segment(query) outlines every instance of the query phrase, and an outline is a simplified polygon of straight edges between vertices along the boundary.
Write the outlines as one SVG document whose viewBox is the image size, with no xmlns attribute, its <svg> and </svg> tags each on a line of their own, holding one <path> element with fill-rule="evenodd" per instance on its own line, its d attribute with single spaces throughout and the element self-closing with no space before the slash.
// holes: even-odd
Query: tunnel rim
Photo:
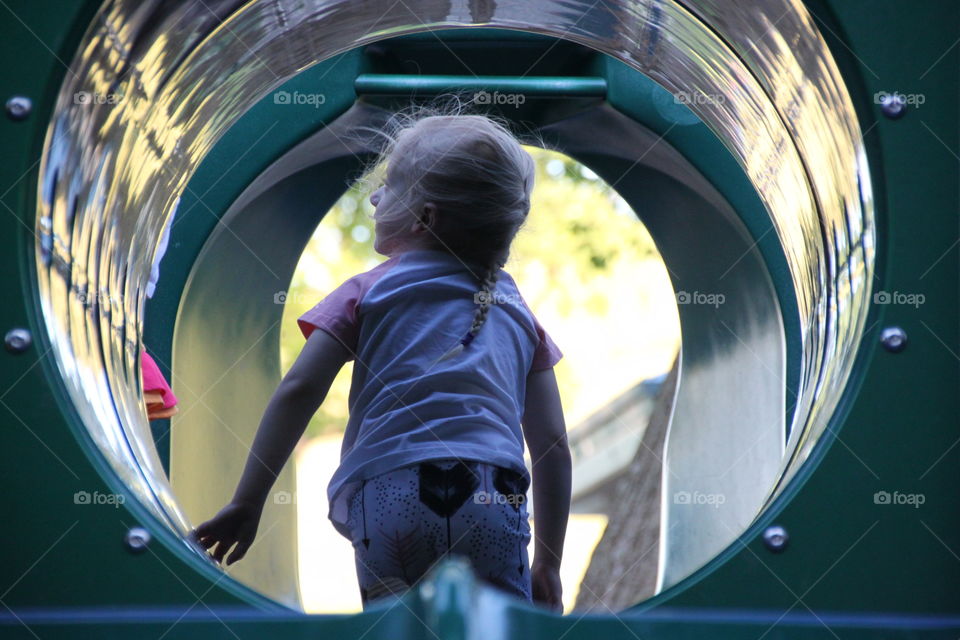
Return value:
<svg viewBox="0 0 960 640">
<path fill-rule="evenodd" d="M 88 438 L 90 446 L 87 452 L 89 458 L 91 452 L 95 455 L 106 457 L 105 453 L 91 440 L 89 431 L 83 423 L 81 417 L 75 426 L 80 433 Z M 720 559 L 718 556 L 686 578 L 685 578 L 662 592 L 657 596 L 665 596 L 668 592 L 688 583 L 696 576 L 703 573 L 711 565 Z M 821 433 L 814 448 L 817 451 L 823 450 L 825 445 L 833 439 L 827 437 L 826 433 Z M 41 172 L 41 181 L 39 186 L 40 192 L 38 198 L 38 224 L 39 226 L 41 215 L 41 208 L 40 204 L 43 200 L 43 178 L 45 173 L 42 167 Z M 51 330 L 48 324 L 49 312 L 41 310 L 38 325 L 44 327 L 49 331 Z M 59 358 L 63 355 L 57 349 L 56 341 L 52 335 L 44 334 L 44 338 L 49 338 L 50 347 L 54 349 L 55 355 Z M 789 481 L 789 486 L 797 486 L 797 481 L 807 474 L 799 474 L 795 473 L 793 477 Z M 62 369 L 63 365 L 59 359 L 57 361 L 59 375 L 58 378 L 62 383 L 66 377 Z M 119 475 L 115 475 L 113 480 L 126 490 L 130 489 L 122 480 Z M 49 133 L 44 148 L 44 157 L 45 167 L 49 149 Z M 416 28 L 406 33 L 418 33 L 431 31 L 431 28 Z M 830 415 L 831 419 L 839 410 L 842 403 L 838 401 L 836 405 L 832 409 Z M 138 312 L 138 316 L 142 319 L 143 313 L 142 299 Z M 461 25 L 456 25 L 457 27 L 468 28 L 484 28 L 476 25 L 465 26 Z M 846 392 L 852 380 L 848 378 L 843 386 Z M 863 349 L 857 349 L 856 358 L 858 361 L 862 355 Z M 41 290 L 39 295 L 42 303 L 45 298 L 45 293 Z M 76 410 L 76 400 L 71 398 L 71 406 Z M 593 46 L 586 42 L 581 42 L 572 37 L 571 39 L 587 46 Z M 779 493 L 777 502 L 781 502 L 785 495 Z M 771 505 L 768 503 L 765 507 L 764 511 L 769 512 Z M 799 465 L 798 469 L 805 469 L 805 462 Z M 522 32 L 537 31 L 522 29 L 515 29 Z M 38 253 L 38 261 L 35 266 L 43 264 L 39 260 L 39 250 Z M 134 497 L 136 497 L 131 491 L 124 491 Z M 860 343 L 865 338 L 865 334 L 861 334 L 861 338 Z M 35 273 L 34 275 L 38 281 L 40 277 Z M 108 463 L 105 468 L 112 469 Z M 30 285 L 37 285 L 36 280 Z M 314 63 L 320 62 L 320 60 L 314 60 Z M 511 28 L 502 26 L 498 28 Z M 66 397 L 72 397 L 67 393 Z M 554 35 L 547 33 L 543 35 Z M 841 402 L 844 396 L 841 395 Z M 826 442 L 823 438 L 827 438 Z M 637 70 L 643 73 L 638 68 Z M 137 507 L 142 506 L 138 504 Z M 650 601 L 644 601 L 645 603 Z"/>
</svg>

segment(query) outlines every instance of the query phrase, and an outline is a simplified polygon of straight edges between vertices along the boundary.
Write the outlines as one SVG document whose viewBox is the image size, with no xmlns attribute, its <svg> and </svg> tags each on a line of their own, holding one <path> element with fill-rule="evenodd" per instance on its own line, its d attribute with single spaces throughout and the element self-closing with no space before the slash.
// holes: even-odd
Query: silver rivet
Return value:
<svg viewBox="0 0 960 640">
<path fill-rule="evenodd" d="M 906 347 L 907 341 L 907 336 L 904 330 L 896 326 L 884 328 L 881 334 L 881 342 L 884 348 L 888 351 L 895 353 L 902 351 Z"/>
<path fill-rule="evenodd" d="M 428 601 L 433 599 L 436 594 L 436 589 L 434 584 L 430 581 L 423 581 L 421 585 L 420 591 L 422 598 Z"/>
<path fill-rule="evenodd" d="M 902 117 L 906 110 L 906 100 L 904 95 L 899 93 L 884 93 L 880 98 L 881 109 L 885 116 L 892 119 L 896 119 Z"/>
<path fill-rule="evenodd" d="M 151 539 L 151 534 L 145 529 L 141 527 L 133 527 L 125 535 L 124 541 L 129 551 L 133 553 L 139 553 L 145 550 Z"/>
<path fill-rule="evenodd" d="M 21 328 L 15 328 L 8 331 L 5 336 L 5 347 L 8 352 L 15 354 L 19 354 L 24 352 L 32 345 L 32 336 L 29 330 Z"/>
<path fill-rule="evenodd" d="M 789 535 L 783 526 L 775 525 L 767 528 L 763 534 L 763 539 L 764 543 L 769 550 L 776 553 L 782 552 L 785 548 L 789 539 Z"/>
<path fill-rule="evenodd" d="M 6 101 L 6 111 L 9 118 L 13 120 L 23 120 L 28 117 L 32 109 L 32 102 L 29 98 L 22 96 L 13 96 Z"/>
</svg>

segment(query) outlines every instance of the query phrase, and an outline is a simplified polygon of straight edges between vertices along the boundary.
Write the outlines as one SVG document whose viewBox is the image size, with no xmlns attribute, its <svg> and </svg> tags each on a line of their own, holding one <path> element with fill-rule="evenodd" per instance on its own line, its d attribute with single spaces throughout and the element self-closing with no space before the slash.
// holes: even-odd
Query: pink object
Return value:
<svg viewBox="0 0 960 640">
<path fill-rule="evenodd" d="M 143 388 L 145 393 L 153 392 L 160 394 L 163 400 L 163 409 L 168 409 L 174 407 L 178 401 L 152 357 L 144 350 L 141 355 L 141 366 L 143 378 Z"/>
<path fill-rule="evenodd" d="M 319 303 L 298 318 L 297 323 L 305 339 L 318 327 L 341 342 L 351 353 L 350 359 L 354 359 L 358 346 L 360 326 L 360 303 L 372 285 L 400 263 L 399 258 L 395 257 L 383 262 L 368 271 L 353 276 L 340 285 Z"/>
</svg>

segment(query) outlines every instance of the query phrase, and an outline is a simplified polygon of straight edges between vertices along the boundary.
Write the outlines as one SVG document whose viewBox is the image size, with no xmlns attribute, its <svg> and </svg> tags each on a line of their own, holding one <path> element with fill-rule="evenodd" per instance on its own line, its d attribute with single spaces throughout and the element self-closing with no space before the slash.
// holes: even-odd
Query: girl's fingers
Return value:
<svg viewBox="0 0 960 640">
<path fill-rule="evenodd" d="M 217 539 L 213 536 L 208 536 L 197 542 L 204 548 L 208 549 L 216 543 Z"/>
<path fill-rule="evenodd" d="M 227 565 L 230 565 L 243 558 L 249 548 L 249 544 L 238 543 L 233 552 L 227 559 Z"/>
<path fill-rule="evenodd" d="M 199 539 L 207 536 L 212 533 L 213 525 L 213 520 L 202 523 L 193 530 L 194 536 Z"/>
<path fill-rule="evenodd" d="M 229 548 L 233 546 L 234 542 L 233 540 L 220 540 L 216 550 L 214 553 L 214 558 L 218 563 L 222 563 L 224 557 L 229 549 Z"/>
</svg>

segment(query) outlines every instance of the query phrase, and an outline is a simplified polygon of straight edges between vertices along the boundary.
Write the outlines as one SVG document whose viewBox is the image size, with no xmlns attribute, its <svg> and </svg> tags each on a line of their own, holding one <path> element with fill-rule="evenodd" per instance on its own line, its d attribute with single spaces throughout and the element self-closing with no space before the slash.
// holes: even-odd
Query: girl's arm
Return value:
<svg viewBox="0 0 960 640">
<path fill-rule="evenodd" d="M 352 353 L 337 340 L 322 329 L 311 333 L 297 359 L 274 393 L 262 418 L 243 473 L 233 498 L 233 502 L 262 507 L 277 477 L 303 433 L 310 419 L 322 403 L 335 377 L 346 362 L 352 357 Z"/>
<path fill-rule="evenodd" d="M 560 396 L 553 368 L 528 373 L 522 428 L 533 465 L 533 496 L 536 537 L 532 570 L 534 580 L 535 600 L 543 598 L 557 610 L 561 610 L 559 577 L 558 577 L 570 507 L 572 466 Z"/>
</svg>

